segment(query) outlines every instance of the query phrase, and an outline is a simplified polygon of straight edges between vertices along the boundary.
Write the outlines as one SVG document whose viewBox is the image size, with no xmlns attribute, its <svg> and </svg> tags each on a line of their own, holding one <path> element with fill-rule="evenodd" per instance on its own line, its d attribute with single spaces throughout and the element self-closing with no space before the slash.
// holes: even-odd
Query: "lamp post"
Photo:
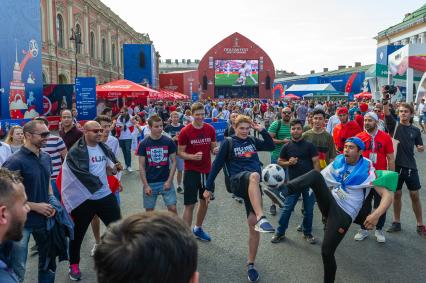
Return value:
<svg viewBox="0 0 426 283">
<path fill-rule="evenodd" d="M 78 66 L 77 55 L 79 47 L 79 46 L 83 44 L 83 43 L 81 40 L 81 31 L 77 27 L 75 32 L 73 27 L 71 30 L 71 34 L 70 41 L 74 41 L 75 47 L 75 71 L 76 73 L 75 78 L 77 78 L 78 74 Z"/>
</svg>

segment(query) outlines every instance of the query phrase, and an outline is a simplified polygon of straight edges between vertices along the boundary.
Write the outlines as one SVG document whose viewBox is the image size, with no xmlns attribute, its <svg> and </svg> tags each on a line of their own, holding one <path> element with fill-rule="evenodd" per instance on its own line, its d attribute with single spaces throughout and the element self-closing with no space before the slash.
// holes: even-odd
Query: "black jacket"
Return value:
<svg viewBox="0 0 426 283">
<path fill-rule="evenodd" d="M 92 194 L 99 190 L 103 185 L 99 177 L 94 175 L 90 173 L 89 168 L 89 155 L 87 147 L 85 140 L 83 136 L 72 146 L 67 155 L 66 161 L 68 166 L 73 173 L 77 178 Z M 99 145 L 107 158 L 111 160 L 114 164 L 118 162 L 115 156 L 107 145 L 101 142 Z"/>
</svg>

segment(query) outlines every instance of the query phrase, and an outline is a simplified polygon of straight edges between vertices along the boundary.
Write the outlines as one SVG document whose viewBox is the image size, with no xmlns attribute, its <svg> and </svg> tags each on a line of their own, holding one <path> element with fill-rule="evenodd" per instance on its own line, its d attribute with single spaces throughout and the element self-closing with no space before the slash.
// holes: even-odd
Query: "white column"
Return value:
<svg viewBox="0 0 426 283">
<path fill-rule="evenodd" d="M 52 0 L 46 0 L 47 16 L 47 22 L 48 40 L 48 44 L 54 44 L 55 40 L 54 27 L 56 31 L 56 28 L 54 18 L 55 16 L 56 18 L 56 13 L 53 17 L 53 9 Z M 49 47 L 49 51 L 50 53 L 50 49 Z"/>
<path fill-rule="evenodd" d="M 112 51 L 111 44 L 112 46 L 111 37 L 111 33 L 110 29 L 108 29 L 107 36 L 108 37 L 106 41 L 107 42 L 107 46 L 106 51 L 107 49 L 107 61 L 110 63 L 112 63 Z"/>
<path fill-rule="evenodd" d="M 119 57 L 117 58 L 116 59 L 117 62 L 119 63 L 116 65 L 120 67 L 118 72 L 120 73 L 121 71 L 122 62 L 121 61 L 121 48 L 119 35 L 117 33 L 117 42 L 116 53 L 119 55 L 115 55 Z"/>
<path fill-rule="evenodd" d="M 419 34 L 420 39 L 421 39 L 420 43 L 425 44 L 426 42 L 425 43 L 426 39 L 426 33 L 422 32 L 424 33 Z"/>
<path fill-rule="evenodd" d="M 409 103 L 413 102 L 413 86 L 414 74 L 414 70 L 411 68 L 407 68 L 406 88 L 406 102 Z"/>
<path fill-rule="evenodd" d="M 87 6 L 83 9 L 85 9 L 84 16 L 84 24 L 85 34 L 85 38 L 83 43 L 85 47 L 86 55 L 89 55 L 90 53 L 89 49 L 90 45 L 89 39 L 90 31 L 89 26 Z"/>
<path fill-rule="evenodd" d="M 74 48 L 73 43 L 72 45 L 70 41 L 71 33 L 71 29 L 74 28 L 73 14 L 72 3 L 73 2 L 69 1 L 67 2 L 68 18 L 68 27 L 65 32 L 65 36 L 64 40 L 66 44 L 65 43 L 66 48 L 68 45 L 68 48 L 74 50 Z"/>
<path fill-rule="evenodd" d="M 417 42 L 417 35 L 413 35 L 415 36 L 410 37 L 410 44 L 416 44 Z"/>
<path fill-rule="evenodd" d="M 100 61 L 102 58 L 102 40 L 101 31 L 101 27 L 99 23 L 97 23 L 97 35 L 98 37 L 97 44 L 98 42 L 97 47 L 97 51 L 98 49 L 97 56 L 97 57 Z"/>
</svg>

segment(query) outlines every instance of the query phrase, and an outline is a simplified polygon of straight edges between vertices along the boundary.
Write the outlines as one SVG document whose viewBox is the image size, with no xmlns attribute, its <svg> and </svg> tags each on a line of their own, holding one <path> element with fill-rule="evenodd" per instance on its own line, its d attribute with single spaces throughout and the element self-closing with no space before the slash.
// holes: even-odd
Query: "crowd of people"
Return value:
<svg viewBox="0 0 426 283">
<path fill-rule="evenodd" d="M 366 239 L 373 228 L 377 242 L 386 243 L 384 230 L 387 209 L 393 204 L 393 219 L 386 231 L 392 233 L 401 232 L 402 188 L 405 183 L 410 196 L 419 236 L 426 237 L 419 192 L 421 186 L 414 151 L 424 152 L 422 137 L 425 108 L 423 100 L 417 110 L 421 117 L 419 128 L 413 121 L 416 111 L 412 104 L 368 101 L 356 102 L 338 101 L 293 101 L 246 99 L 222 99 L 196 102 L 156 102 L 146 106 L 130 105 L 122 107 L 117 114 L 108 106 L 93 120 L 80 125 L 70 110 L 62 110 L 59 135 L 50 132 L 45 117 L 36 118 L 22 126 L 11 127 L 5 141 L 0 144 L 0 282 L 24 282 L 30 235 L 34 238 L 35 246 L 31 248 L 38 252 L 38 282 L 55 282 L 56 259 L 69 261 L 69 278 L 75 281 L 83 279 L 79 264 L 82 243 L 90 224 L 95 240 L 92 251 L 98 282 L 198 282 L 197 263 L 198 246 L 194 238 L 207 242 L 214 240 L 204 225 L 210 203 L 215 197 L 215 181 L 220 171 L 224 172 L 226 189 L 236 201 L 244 204 L 249 234 L 247 264 L 248 282 L 258 282 L 260 276 L 255 264 L 261 233 L 272 233 L 271 243 L 276 244 L 285 240 L 291 216 L 300 197 L 303 202 L 303 220 L 297 228 L 309 245 L 317 242 L 312 229 L 316 202 L 321 213 L 324 226 L 324 238 L 321 251 L 324 268 L 324 282 L 334 282 L 337 266 L 334 253 L 353 222 L 361 227 L 353 237 L 357 242 Z M 122 218 L 120 198 L 122 171 L 133 172 L 132 151 L 137 155 L 144 208 L 146 212 Z M 262 163 L 259 156 L 260 151 L 268 152 L 271 164 L 284 168 L 286 175 L 285 184 L 277 188 L 269 188 L 262 183 Z M 399 176 L 395 193 L 390 187 L 373 185 L 377 169 L 397 172 Z M 215 127 L 206 122 L 205 118 L 228 123 L 224 139 L 218 142 Z M 276 230 L 264 214 L 263 197 L 268 196 L 269 215 L 280 214 Z M 168 212 L 154 212 L 159 195 L 163 200 Z M 177 193 L 183 194 L 183 213 L 179 219 L 177 205 Z M 100 221 L 109 228 L 101 238 Z M 121 148 L 124 164 L 118 160 Z"/>
</svg>

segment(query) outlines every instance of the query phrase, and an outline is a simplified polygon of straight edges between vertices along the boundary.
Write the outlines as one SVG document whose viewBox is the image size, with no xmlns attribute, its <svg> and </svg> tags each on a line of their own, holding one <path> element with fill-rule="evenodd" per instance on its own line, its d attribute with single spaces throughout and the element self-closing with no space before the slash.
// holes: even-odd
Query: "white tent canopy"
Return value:
<svg viewBox="0 0 426 283">
<path fill-rule="evenodd" d="M 286 89 L 286 93 L 299 92 L 311 92 L 330 91 L 336 91 L 336 89 L 330 84 L 295 84 L 290 87 L 291 88 Z"/>
</svg>

